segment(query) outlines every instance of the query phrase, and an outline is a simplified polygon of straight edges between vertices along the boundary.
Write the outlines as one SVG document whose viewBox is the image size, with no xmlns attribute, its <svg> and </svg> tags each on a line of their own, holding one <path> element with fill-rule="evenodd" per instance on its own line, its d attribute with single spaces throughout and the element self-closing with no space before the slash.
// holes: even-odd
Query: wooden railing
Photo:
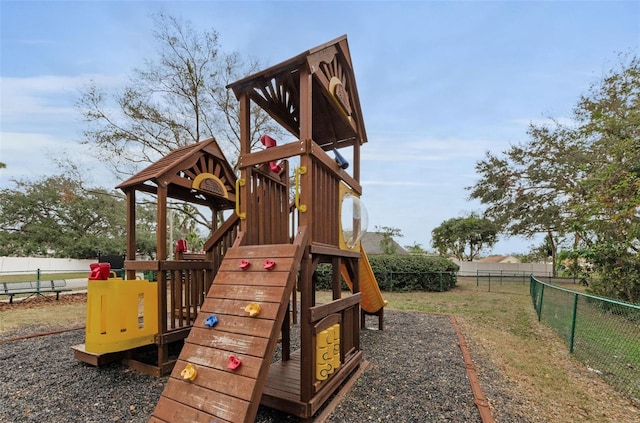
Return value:
<svg viewBox="0 0 640 423">
<path fill-rule="evenodd" d="M 187 328 L 191 326 L 220 266 L 225 253 L 233 244 L 238 232 L 239 220 L 236 215 L 231 215 L 214 233 L 204 246 L 205 254 L 195 254 L 187 253 L 178 255 L 178 260 L 137 261 L 131 260 L 125 261 L 125 270 L 130 270 L 155 273 L 157 277 L 158 289 L 158 311 L 159 333 L 164 334 L 172 330 Z"/>
<path fill-rule="evenodd" d="M 257 168 L 248 168 L 246 173 L 248 179 L 244 188 L 249 191 L 246 209 L 247 230 L 243 241 L 245 245 L 284 244 L 290 242 L 289 231 L 289 212 L 288 208 L 289 200 L 288 166 L 285 161 L 282 179 L 272 172 L 261 170 Z"/>
</svg>

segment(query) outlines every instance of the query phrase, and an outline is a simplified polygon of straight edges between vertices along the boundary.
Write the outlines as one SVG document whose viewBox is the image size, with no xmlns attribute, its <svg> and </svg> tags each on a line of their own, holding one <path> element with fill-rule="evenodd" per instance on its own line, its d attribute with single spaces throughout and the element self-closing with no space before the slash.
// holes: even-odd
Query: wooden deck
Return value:
<svg viewBox="0 0 640 423">
<path fill-rule="evenodd" d="M 291 354 L 291 359 L 287 361 L 278 361 L 270 366 L 268 377 L 262 395 L 261 404 L 296 416 L 304 419 L 312 417 L 325 403 L 328 397 L 333 393 L 334 389 L 323 389 L 307 403 L 301 401 L 301 364 L 300 349 Z M 352 358 L 348 363 L 337 372 L 332 381 L 343 382 L 348 375 L 357 370 L 362 361 L 362 353 L 358 351 L 357 356 Z"/>
</svg>

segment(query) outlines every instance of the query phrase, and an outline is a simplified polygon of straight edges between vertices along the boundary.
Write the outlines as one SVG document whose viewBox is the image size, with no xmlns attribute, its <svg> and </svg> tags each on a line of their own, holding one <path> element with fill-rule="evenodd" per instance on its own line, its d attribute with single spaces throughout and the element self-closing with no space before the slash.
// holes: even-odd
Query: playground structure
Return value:
<svg viewBox="0 0 640 423">
<path fill-rule="evenodd" d="M 213 138 L 174 151 L 118 186 L 127 197 L 127 255 L 124 279 L 110 277 L 89 281 L 86 344 L 73 347 L 77 359 L 96 365 L 119 359 L 139 370 L 158 376 L 172 373 L 150 421 L 253 422 L 260 403 L 308 421 L 364 361 L 359 340 L 359 323 L 364 324 L 364 313 L 377 315 L 382 329 L 384 303 L 359 240 L 361 234 L 360 203 L 346 200 L 360 197 L 360 148 L 367 140 L 346 35 L 229 85 L 240 103 L 241 148 L 238 179 Z M 223 210 L 234 210 L 206 242 L 203 254 L 188 253 L 180 244 L 174 260 L 167 259 L 167 205 L 169 197 L 211 208 L 213 219 Z M 135 206 L 137 190 L 155 195 L 158 203 L 157 259 L 150 261 L 135 260 Z M 253 101 L 297 139 L 280 145 L 268 135 L 260 138 L 266 149 L 252 152 L 250 108 Z M 332 302 L 316 304 L 315 269 L 323 262 L 332 268 Z M 147 364 L 138 357 L 151 346 L 157 350 L 157 364 Z M 292 351 L 291 324 L 297 321 L 300 326 L 299 350 Z M 136 279 L 136 272 L 157 272 L 157 282 Z M 185 342 L 177 359 L 171 355 L 172 344 Z M 281 360 L 271 363 L 277 343 L 281 342 Z M 343 296 L 341 282 L 343 276 L 353 293 Z M 351 164 L 337 150 L 351 148 Z M 292 170 L 288 164 L 291 158 L 299 158 L 299 166 Z M 130 299 L 116 305 L 121 294 Z M 290 202 L 291 179 L 295 194 Z M 351 222 L 344 222 L 343 215 L 350 215 Z"/>
</svg>

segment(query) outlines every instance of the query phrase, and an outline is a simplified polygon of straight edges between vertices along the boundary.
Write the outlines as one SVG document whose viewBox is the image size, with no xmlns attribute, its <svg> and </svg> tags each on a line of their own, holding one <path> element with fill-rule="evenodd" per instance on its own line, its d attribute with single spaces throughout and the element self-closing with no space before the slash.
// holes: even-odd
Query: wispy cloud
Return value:
<svg viewBox="0 0 640 423">
<path fill-rule="evenodd" d="M 560 117 L 558 118 L 544 118 L 524 119 L 526 118 L 516 119 L 512 120 L 511 122 L 521 126 L 527 127 L 532 124 L 536 126 L 546 126 L 553 127 L 557 124 L 569 127 L 575 127 L 578 123 L 577 121 L 569 117 Z"/>
<path fill-rule="evenodd" d="M 122 86 L 125 81 L 123 77 L 116 75 L 94 74 L 83 74 L 72 76 L 44 75 L 39 76 L 22 78 L 12 77 L 0 77 L 0 86 L 2 87 L 3 97 L 8 94 L 27 93 L 31 94 L 44 93 L 54 93 L 67 92 L 76 89 L 85 85 L 90 81 L 94 81 L 102 87 L 107 88 Z"/>
<path fill-rule="evenodd" d="M 373 180 L 364 180 L 360 182 L 364 186 L 389 186 L 400 187 L 404 186 L 409 187 L 420 187 L 441 186 L 443 183 L 435 182 L 426 182 L 404 181 L 395 181 Z"/>
<path fill-rule="evenodd" d="M 504 143 L 504 141 L 477 139 L 446 138 L 440 139 L 435 138 L 409 139 L 409 140 L 399 137 L 395 139 L 381 139 L 374 143 L 370 143 L 362 152 L 362 161 L 409 161 L 413 162 L 420 161 L 435 161 L 439 162 L 463 159 L 475 159 L 483 156 L 488 149 Z"/>
<path fill-rule="evenodd" d="M 49 118 L 62 119 L 66 116 L 70 119 L 74 119 L 76 112 L 73 104 L 81 88 L 93 80 L 100 86 L 106 88 L 112 88 L 122 86 L 124 82 L 123 78 L 118 76 L 97 74 L 86 74 L 74 76 L 65 76 L 45 75 L 25 78 L 9 77 L 0 77 L 0 89 L 2 93 L 2 101 L 0 107 L 0 112 L 2 119 L 3 127 L 7 127 L 13 121 L 34 121 L 36 115 Z"/>
</svg>

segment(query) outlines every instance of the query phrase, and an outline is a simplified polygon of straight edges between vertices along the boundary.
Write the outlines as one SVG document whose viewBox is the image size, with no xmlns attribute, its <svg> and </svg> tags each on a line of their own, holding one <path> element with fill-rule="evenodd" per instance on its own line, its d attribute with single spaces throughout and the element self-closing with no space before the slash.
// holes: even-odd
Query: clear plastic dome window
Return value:
<svg viewBox="0 0 640 423">
<path fill-rule="evenodd" d="M 346 246 L 350 249 L 355 248 L 359 243 L 362 237 L 367 230 L 368 224 L 368 216 L 367 211 L 362 202 L 359 198 L 350 193 L 346 193 L 342 198 L 341 205 L 341 221 L 342 237 Z"/>
</svg>

